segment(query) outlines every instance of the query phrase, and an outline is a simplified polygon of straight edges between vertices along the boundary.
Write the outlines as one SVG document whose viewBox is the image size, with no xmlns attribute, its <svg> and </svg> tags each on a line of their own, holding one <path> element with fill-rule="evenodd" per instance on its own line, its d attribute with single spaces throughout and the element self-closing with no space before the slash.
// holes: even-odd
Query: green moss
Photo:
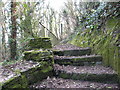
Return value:
<svg viewBox="0 0 120 90">
<path fill-rule="evenodd" d="M 47 49 L 52 48 L 52 44 L 51 43 L 50 38 L 44 37 L 43 38 L 39 37 L 41 38 L 36 38 L 30 39 L 30 42 L 28 44 L 29 49 L 28 47 L 29 50 L 34 49 L 38 49 L 42 48 Z"/>
<path fill-rule="evenodd" d="M 42 61 L 53 61 L 53 57 L 52 52 L 46 50 L 44 51 L 36 50 L 33 50 L 29 51 L 25 51 L 24 54 L 24 59 L 27 60 L 31 60 L 39 62 Z"/>
<path fill-rule="evenodd" d="M 85 63 L 85 61 L 89 62 L 93 61 L 94 62 L 98 61 L 102 61 L 102 57 L 100 56 L 94 56 L 92 57 L 88 57 L 78 58 L 70 59 L 73 61 L 81 61 L 79 62 L 84 61 Z"/>
<path fill-rule="evenodd" d="M 87 57 L 71 58 L 57 59 L 55 59 L 55 63 L 63 65 L 74 65 L 81 66 L 85 65 L 85 62 L 89 63 L 91 65 L 95 65 L 95 62 L 101 62 L 102 60 L 102 56 L 98 55 L 95 56 Z"/>
<path fill-rule="evenodd" d="M 52 47 L 51 43 L 50 38 L 36 38 L 34 39 L 30 39 L 30 42 L 28 44 L 29 48 L 26 48 L 31 51 L 25 51 L 24 54 L 24 59 L 27 60 L 32 60 L 36 62 L 39 62 L 39 65 L 36 66 L 31 68 L 28 70 L 21 72 L 21 70 L 17 70 L 13 71 L 16 73 L 16 76 L 13 77 L 8 80 L 1 85 L 4 90 L 8 90 L 8 88 L 26 88 L 27 90 L 28 86 L 29 85 L 35 83 L 46 78 L 48 77 L 46 76 L 52 76 L 53 74 L 53 63 L 54 65 L 53 55 L 51 51 L 46 49 L 51 48 L 52 48 Z M 34 50 L 31 50 L 32 49 Z"/>
<path fill-rule="evenodd" d="M 64 51 L 57 50 L 53 50 L 54 55 L 65 56 L 76 56 L 89 55 L 91 53 L 91 49 L 85 49 L 83 50 L 62 50 Z"/>
<path fill-rule="evenodd" d="M 41 65 L 36 68 L 36 67 L 33 69 L 26 72 L 22 73 L 22 75 L 25 75 L 28 81 L 28 84 L 32 84 L 42 80 L 46 78 L 48 77 L 46 76 L 52 76 L 52 70 L 53 70 L 52 66 L 48 65 L 50 64 L 46 62 L 42 62 Z"/>
<path fill-rule="evenodd" d="M 41 70 L 41 72 L 45 73 L 51 71 L 53 69 L 52 66 L 48 66 L 48 67 Z"/>
<path fill-rule="evenodd" d="M 80 80 L 90 81 L 103 82 L 113 83 L 117 83 L 118 82 L 118 78 L 116 74 L 96 74 L 82 73 L 69 73 L 61 71 L 58 72 L 58 77 L 66 79 Z"/>
<path fill-rule="evenodd" d="M 26 76 L 25 75 L 21 75 L 21 79 L 22 85 L 21 84 L 22 88 L 27 88 L 28 86 L 28 81 Z"/>
<path fill-rule="evenodd" d="M 69 77 L 69 75 L 65 73 L 61 73 L 60 72 L 59 77 L 66 79 L 70 78 Z"/>
<path fill-rule="evenodd" d="M 11 78 L 5 82 L 1 85 L 3 89 L 4 90 L 8 90 L 8 88 L 28 88 L 28 85 L 35 83 L 44 79 L 48 77 L 46 76 L 52 76 L 53 75 L 53 71 L 52 73 L 53 69 L 52 64 L 48 62 L 44 61 L 43 61 L 39 63 L 40 64 L 36 66 L 31 68 L 32 69 L 30 69 L 26 71 L 20 72 L 22 71 L 17 70 L 15 71 L 17 75 L 18 76 L 15 76 Z"/>
<path fill-rule="evenodd" d="M 22 88 L 21 81 L 21 77 L 19 76 L 15 76 L 17 77 L 13 77 L 8 80 L 5 82 L 4 83 L 2 86 L 2 89 L 5 90 L 3 89 L 7 90 L 9 88 Z"/>
<path fill-rule="evenodd" d="M 27 79 L 24 75 L 19 75 L 21 76 L 16 76 L 12 78 L 11 78 L 5 82 L 4 83 L 2 86 L 2 89 L 4 90 L 8 90 L 10 88 L 28 88 L 28 84 Z"/>
</svg>

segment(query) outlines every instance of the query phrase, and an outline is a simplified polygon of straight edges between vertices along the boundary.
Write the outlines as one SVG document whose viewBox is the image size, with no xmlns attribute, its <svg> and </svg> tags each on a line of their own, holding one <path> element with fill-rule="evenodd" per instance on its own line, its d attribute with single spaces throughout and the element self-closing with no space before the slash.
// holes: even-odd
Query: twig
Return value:
<svg viewBox="0 0 120 90">
<path fill-rule="evenodd" d="M 55 36 L 56 39 L 59 40 L 55 35 L 56 34 L 54 34 L 46 27 L 40 22 L 39 23 L 39 24 L 52 34 L 54 36 Z"/>
</svg>

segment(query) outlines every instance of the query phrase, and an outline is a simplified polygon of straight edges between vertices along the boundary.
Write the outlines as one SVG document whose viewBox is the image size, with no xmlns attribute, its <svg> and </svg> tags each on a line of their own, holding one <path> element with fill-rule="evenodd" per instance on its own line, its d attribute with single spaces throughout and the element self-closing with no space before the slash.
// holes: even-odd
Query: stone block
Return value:
<svg viewBox="0 0 120 90">
<path fill-rule="evenodd" d="M 44 37 L 39 37 L 41 38 L 36 38 L 30 39 L 29 43 L 27 44 L 28 48 L 26 48 L 27 50 L 40 49 L 40 48 L 44 49 L 48 49 L 52 48 L 52 44 L 51 43 L 50 38 Z"/>
</svg>

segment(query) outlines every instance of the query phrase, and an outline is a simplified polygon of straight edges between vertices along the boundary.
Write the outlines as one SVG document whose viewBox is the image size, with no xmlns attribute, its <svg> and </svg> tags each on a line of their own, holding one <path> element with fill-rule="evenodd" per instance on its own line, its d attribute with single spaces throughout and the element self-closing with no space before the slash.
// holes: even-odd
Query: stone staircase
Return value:
<svg viewBox="0 0 120 90">
<path fill-rule="evenodd" d="M 54 76 L 53 78 L 49 78 L 49 77 L 41 83 L 37 83 L 31 86 L 31 87 L 42 88 L 80 88 L 97 89 L 101 89 L 105 88 L 110 89 L 118 89 L 118 80 L 116 72 L 109 67 L 106 67 L 102 65 L 102 56 L 100 55 L 92 55 L 91 52 L 91 48 L 87 47 L 88 48 L 84 48 L 78 47 L 70 44 L 66 44 L 64 45 L 58 45 L 53 48 L 54 58 L 54 63 L 55 61 L 54 68 Z"/>
<path fill-rule="evenodd" d="M 23 88 L 29 90 L 39 89 L 44 88 L 66 88 L 93 89 L 110 89 L 114 90 L 119 89 L 117 74 L 116 72 L 109 67 L 106 67 L 102 65 L 102 56 L 100 55 L 96 55 L 91 53 L 91 48 L 88 47 L 84 48 L 75 46 L 70 44 L 58 45 L 52 48 L 52 44 L 51 43 L 50 38 L 40 38 L 42 37 L 38 38 L 30 39 L 28 46 L 24 52 L 24 56 L 23 60 L 20 61 L 10 65 L 0 67 L 0 90 L 8 90 L 14 88 Z"/>
<path fill-rule="evenodd" d="M 102 59 L 103 58 L 99 55 L 90 55 L 91 53 L 91 49 L 88 47 L 84 48 L 78 47 L 70 44 L 66 44 L 64 45 L 60 45 L 56 46 L 53 48 L 53 52 L 55 56 L 54 57 L 54 61 L 56 64 L 65 65 L 72 65 L 76 66 L 77 65 L 82 66 L 88 64 L 86 65 L 91 65 L 97 63 L 101 63 Z"/>
</svg>

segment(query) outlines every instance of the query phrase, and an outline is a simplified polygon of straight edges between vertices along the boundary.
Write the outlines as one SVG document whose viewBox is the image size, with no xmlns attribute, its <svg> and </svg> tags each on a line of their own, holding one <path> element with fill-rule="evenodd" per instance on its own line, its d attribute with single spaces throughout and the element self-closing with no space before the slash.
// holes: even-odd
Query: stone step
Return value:
<svg viewBox="0 0 120 90">
<path fill-rule="evenodd" d="M 84 48 L 75 46 L 70 44 L 67 44 L 63 45 L 58 45 L 53 47 L 53 51 L 54 55 L 63 56 L 76 56 L 89 55 L 91 52 L 91 48 L 89 47 Z"/>
<path fill-rule="evenodd" d="M 100 55 L 89 55 L 87 56 L 54 56 L 54 61 L 56 64 L 65 65 L 73 65 L 77 66 L 84 65 L 88 65 L 101 64 L 102 58 L 102 56 Z"/>
<path fill-rule="evenodd" d="M 49 50 L 45 50 L 40 49 L 36 50 L 32 50 L 26 51 L 24 53 L 24 59 L 28 61 L 32 61 L 30 60 L 37 62 L 45 61 L 52 62 L 53 62 L 53 56 L 51 51 Z"/>
<path fill-rule="evenodd" d="M 49 78 L 45 79 L 41 82 L 36 83 L 32 85 L 30 85 L 30 90 L 34 90 L 44 88 L 51 88 L 54 90 L 58 89 L 56 90 L 61 90 L 61 88 L 65 89 L 66 88 L 71 88 L 72 90 L 76 89 L 74 90 L 85 90 L 83 89 L 87 90 L 85 89 L 90 90 L 94 90 L 98 89 L 105 90 L 110 90 L 108 89 L 113 90 L 118 90 L 119 89 L 118 84 L 114 84 L 102 83 L 95 82 L 85 81 L 76 80 L 66 79 L 52 77 L 52 78 L 47 77 Z M 55 89 L 53 89 L 54 87 Z"/>
<path fill-rule="evenodd" d="M 58 50 L 53 50 L 53 54 L 55 55 L 64 56 L 79 56 L 86 55 L 90 55 L 91 51 L 91 49 L 87 48 L 83 48 L 80 50 L 60 50 L 62 51 Z"/>
<path fill-rule="evenodd" d="M 90 81 L 109 83 L 117 83 L 118 81 L 118 76 L 117 76 L 116 72 L 109 67 L 105 67 L 100 65 L 92 66 L 68 66 L 70 65 L 66 66 L 63 65 L 61 66 L 57 64 L 54 65 L 55 76 L 58 77 L 66 79 L 81 80 L 86 81 Z"/>
<path fill-rule="evenodd" d="M 51 41 L 49 37 L 40 37 L 38 38 L 33 38 L 29 39 L 29 41 L 27 45 L 28 47 L 25 48 L 25 50 L 30 50 L 43 48 L 41 49 L 48 49 L 52 48 L 52 46 Z"/>
</svg>

